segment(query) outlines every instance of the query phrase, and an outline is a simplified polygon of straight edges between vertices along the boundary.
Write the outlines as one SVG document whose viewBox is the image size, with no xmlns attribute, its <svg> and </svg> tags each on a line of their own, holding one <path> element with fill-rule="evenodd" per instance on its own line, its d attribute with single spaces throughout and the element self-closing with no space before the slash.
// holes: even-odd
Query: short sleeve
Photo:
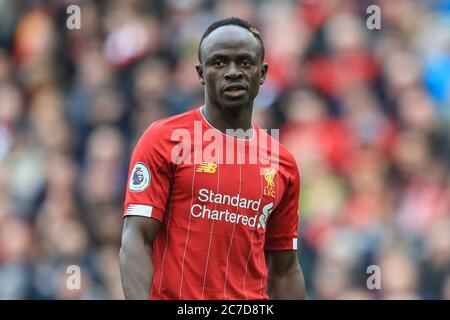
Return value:
<svg viewBox="0 0 450 320">
<path fill-rule="evenodd" d="M 170 191 L 170 186 L 172 178 L 170 157 L 165 149 L 164 140 L 159 129 L 151 126 L 145 132 L 138 142 L 132 154 L 128 172 L 127 185 L 125 195 L 124 211 L 123 216 L 135 215 L 153 218 L 161 222 L 163 221 L 166 204 Z"/>
<path fill-rule="evenodd" d="M 295 166 L 294 174 L 289 179 L 282 199 L 280 203 L 271 214 L 268 223 L 265 244 L 265 250 L 297 250 L 298 232 L 299 210 L 300 182 L 300 177 L 297 167 Z"/>
</svg>

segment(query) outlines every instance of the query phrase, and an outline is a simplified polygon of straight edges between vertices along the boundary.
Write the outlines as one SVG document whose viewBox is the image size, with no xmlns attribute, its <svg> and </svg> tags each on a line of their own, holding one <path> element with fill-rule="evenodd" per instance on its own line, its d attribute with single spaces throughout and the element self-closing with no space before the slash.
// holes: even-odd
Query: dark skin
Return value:
<svg viewBox="0 0 450 320">
<path fill-rule="evenodd" d="M 136 216 L 127 216 L 124 220 L 122 236 L 122 242 L 120 250 L 120 263 L 121 277 L 125 298 L 133 300 L 148 300 L 150 295 L 150 290 L 153 279 L 153 273 L 152 250 L 153 242 L 159 232 L 162 224 L 158 221 L 151 218 Z"/>
<path fill-rule="evenodd" d="M 252 116 L 253 102 L 258 93 L 260 85 L 264 83 L 268 68 L 267 64 L 263 63 L 261 45 L 254 35 L 244 28 L 237 26 L 222 26 L 213 31 L 204 39 L 200 51 L 201 62 L 196 67 L 199 78 L 205 89 L 205 105 L 202 109 L 203 114 L 210 124 L 226 134 L 226 129 L 240 129 L 247 130 L 252 128 Z M 149 294 L 153 279 L 152 246 L 161 226 L 160 222 L 151 218 L 129 216 L 125 218 L 120 255 L 122 282 L 126 299 L 149 299 Z M 303 274 L 294 249 L 284 251 L 266 251 L 265 255 L 268 272 L 267 292 L 270 299 L 305 299 L 305 288 Z"/>
<path fill-rule="evenodd" d="M 258 39 L 247 30 L 238 26 L 223 26 L 210 33 L 203 41 L 200 52 L 201 63 L 196 65 L 197 74 L 205 89 L 205 106 L 202 110 L 204 116 L 214 127 L 225 133 L 225 129 L 241 129 L 246 130 L 252 127 L 251 123 L 253 106 L 253 102 L 258 93 L 260 85 L 264 83 L 268 69 L 268 65 L 262 61 L 262 50 Z M 242 90 L 227 90 L 229 85 L 242 85 Z"/>
</svg>

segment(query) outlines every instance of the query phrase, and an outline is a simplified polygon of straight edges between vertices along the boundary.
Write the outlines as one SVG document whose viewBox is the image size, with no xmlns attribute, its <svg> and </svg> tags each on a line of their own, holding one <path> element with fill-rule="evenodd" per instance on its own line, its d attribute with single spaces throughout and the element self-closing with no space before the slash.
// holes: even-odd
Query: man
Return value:
<svg viewBox="0 0 450 320">
<path fill-rule="evenodd" d="M 299 193 L 300 177 L 294 159 L 282 146 L 251 121 L 253 102 L 266 76 L 268 66 L 264 61 L 264 46 L 257 30 L 247 22 L 237 18 L 230 18 L 213 23 L 204 33 L 198 49 L 199 63 L 196 67 L 199 78 L 205 89 L 205 103 L 202 107 L 153 123 L 141 137 L 132 155 L 124 211 L 124 225 L 120 255 L 122 282 L 126 299 L 304 299 L 304 280 L 296 255 Z M 198 130 L 206 133 L 198 140 Z M 211 151 L 209 159 L 205 159 L 207 150 Z"/>
</svg>

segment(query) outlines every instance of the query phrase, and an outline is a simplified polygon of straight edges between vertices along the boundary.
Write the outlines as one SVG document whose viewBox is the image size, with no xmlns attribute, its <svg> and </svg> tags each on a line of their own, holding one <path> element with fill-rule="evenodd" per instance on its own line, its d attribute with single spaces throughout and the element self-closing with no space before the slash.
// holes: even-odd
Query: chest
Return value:
<svg viewBox="0 0 450 320">
<path fill-rule="evenodd" d="M 255 231 L 262 236 L 265 232 L 271 213 L 278 205 L 285 190 L 285 181 L 274 169 L 256 164 L 220 164 L 204 162 L 197 164 L 183 164 L 178 166 L 174 174 L 172 195 L 176 203 L 181 204 L 174 212 L 174 220 L 179 222 L 180 227 L 187 225 L 194 231 L 202 232 L 210 229 L 211 224 L 215 224 L 214 231 L 223 234 L 233 234 L 244 238 Z"/>
</svg>

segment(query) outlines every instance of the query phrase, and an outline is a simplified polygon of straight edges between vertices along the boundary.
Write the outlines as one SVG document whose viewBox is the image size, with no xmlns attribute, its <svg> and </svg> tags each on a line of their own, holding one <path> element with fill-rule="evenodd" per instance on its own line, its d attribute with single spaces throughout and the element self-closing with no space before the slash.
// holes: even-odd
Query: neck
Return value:
<svg viewBox="0 0 450 320">
<path fill-rule="evenodd" d="M 246 132 L 248 130 L 253 128 L 251 118 L 252 120 L 252 104 L 245 107 L 236 112 L 231 112 L 227 110 L 208 101 L 206 101 L 205 105 L 201 109 L 201 111 L 206 120 L 215 128 L 225 134 L 227 134 L 226 130 L 229 129 L 237 130 L 240 129 Z"/>
</svg>

